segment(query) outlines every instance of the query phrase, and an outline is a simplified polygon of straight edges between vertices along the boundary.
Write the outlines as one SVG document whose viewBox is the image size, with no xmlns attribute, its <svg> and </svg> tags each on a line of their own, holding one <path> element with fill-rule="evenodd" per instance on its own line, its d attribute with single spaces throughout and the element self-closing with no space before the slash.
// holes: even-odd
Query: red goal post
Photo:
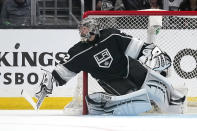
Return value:
<svg viewBox="0 0 197 131">
<path fill-rule="evenodd" d="M 92 15 L 99 16 L 97 15 L 115 16 L 119 16 L 124 15 L 124 16 L 128 15 L 126 16 L 137 15 L 143 15 L 158 16 L 158 15 L 161 16 L 159 15 L 165 16 L 169 16 L 173 15 L 178 16 L 197 16 L 197 11 L 173 11 L 157 10 L 142 10 L 138 11 L 88 11 L 84 13 L 83 18 L 85 18 Z"/>
<path fill-rule="evenodd" d="M 170 56 L 172 60 L 172 68 L 170 72 L 169 79 L 175 87 L 181 87 L 186 86 L 189 90 L 188 94 L 188 98 L 195 98 L 197 95 L 197 83 L 196 79 L 197 75 L 197 11 L 89 11 L 84 13 L 83 18 L 90 17 L 99 21 L 100 29 L 107 28 L 116 28 L 130 35 L 138 38 L 146 42 L 152 42 L 156 44 L 163 50 L 167 52 Z M 85 101 L 85 97 L 88 93 L 88 88 L 94 88 L 94 84 L 89 85 L 89 77 L 87 73 L 83 71 L 83 114 L 87 114 L 87 107 Z"/>
</svg>

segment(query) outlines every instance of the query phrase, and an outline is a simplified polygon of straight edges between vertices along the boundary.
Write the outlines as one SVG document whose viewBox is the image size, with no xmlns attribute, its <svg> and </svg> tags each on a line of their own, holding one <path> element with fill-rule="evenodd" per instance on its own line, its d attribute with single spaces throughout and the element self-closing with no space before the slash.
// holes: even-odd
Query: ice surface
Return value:
<svg viewBox="0 0 197 131">
<path fill-rule="evenodd" d="M 176 131 L 184 131 L 195 130 L 196 128 L 197 115 L 188 114 L 186 115 L 157 115 L 135 116 L 65 116 L 62 111 L 58 110 L 42 110 L 38 111 L 26 110 L 25 111 L 21 110 L 13 111 L 2 110 L 0 113 L 0 131 Z"/>
</svg>

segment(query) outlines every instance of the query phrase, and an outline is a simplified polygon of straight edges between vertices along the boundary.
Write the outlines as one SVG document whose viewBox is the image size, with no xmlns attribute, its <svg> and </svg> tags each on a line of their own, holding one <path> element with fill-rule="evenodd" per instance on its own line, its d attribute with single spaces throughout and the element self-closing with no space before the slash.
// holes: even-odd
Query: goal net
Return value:
<svg viewBox="0 0 197 131">
<path fill-rule="evenodd" d="M 160 47 L 161 49 L 169 54 L 172 60 L 172 64 L 168 78 L 171 82 L 175 88 L 187 87 L 189 89 L 188 96 L 189 103 L 195 101 L 195 97 L 197 96 L 197 82 L 196 78 L 197 74 L 197 12 L 189 11 L 141 11 L 89 11 L 84 14 L 84 18 L 89 17 L 97 20 L 101 29 L 108 28 L 114 28 L 119 29 L 124 32 L 132 36 L 140 39 L 148 43 L 152 42 Z M 83 78 L 81 78 L 81 83 L 76 92 L 72 102 L 68 106 L 69 110 L 70 109 L 77 106 L 78 111 L 86 115 L 87 110 L 84 98 L 88 93 L 90 93 L 102 90 L 96 82 L 96 81 L 91 78 L 91 76 L 86 73 L 83 73 Z M 67 110 L 67 108 L 64 109 Z"/>
</svg>

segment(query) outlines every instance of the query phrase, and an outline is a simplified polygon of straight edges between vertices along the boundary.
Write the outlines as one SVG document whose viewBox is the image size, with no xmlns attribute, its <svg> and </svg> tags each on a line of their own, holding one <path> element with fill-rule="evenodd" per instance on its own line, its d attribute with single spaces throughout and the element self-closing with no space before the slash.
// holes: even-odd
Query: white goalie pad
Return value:
<svg viewBox="0 0 197 131">
<path fill-rule="evenodd" d="M 147 93 L 146 89 L 142 89 L 125 95 L 119 96 L 113 96 L 108 94 L 102 93 L 96 93 L 92 94 L 87 97 L 86 96 L 86 100 L 88 107 L 89 114 L 94 115 L 104 114 L 104 115 L 108 114 L 109 115 L 138 115 L 142 113 L 146 112 L 152 109 L 152 107 Z"/>
<path fill-rule="evenodd" d="M 182 113 L 184 109 L 183 110 L 183 106 L 185 101 L 185 93 L 178 91 L 174 88 L 173 87 L 167 79 L 154 71 L 150 70 L 148 70 L 148 73 L 145 81 L 142 87 L 143 88 L 147 89 L 147 90 L 150 100 L 157 104 L 157 105 L 161 111 L 161 112 L 166 113 Z M 173 111 L 172 109 L 173 107 Z"/>
</svg>

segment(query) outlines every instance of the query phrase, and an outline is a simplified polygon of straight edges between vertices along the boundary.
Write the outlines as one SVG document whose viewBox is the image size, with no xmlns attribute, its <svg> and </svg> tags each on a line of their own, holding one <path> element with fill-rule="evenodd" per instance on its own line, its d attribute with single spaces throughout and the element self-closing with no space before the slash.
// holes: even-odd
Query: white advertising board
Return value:
<svg viewBox="0 0 197 131">
<path fill-rule="evenodd" d="M 41 68 L 51 71 L 53 67 L 57 64 L 60 56 L 64 53 L 68 51 L 68 49 L 78 42 L 80 38 L 79 37 L 78 30 L 63 29 L 57 30 L 51 29 L 53 30 L 47 29 L 16 29 L 2 29 L 0 32 L 1 39 L 0 56 L 0 97 L 15 97 L 20 96 L 20 89 L 24 89 L 28 90 L 32 93 L 38 90 L 38 86 L 42 78 L 42 73 Z M 70 81 L 66 86 L 59 87 L 54 89 L 52 96 L 67 96 L 72 95 L 72 87 L 77 85 L 74 78 L 71 83 Z"/>
<path fill-rule="evenodd" d="M 1 39 L 0 62 L 0 97 L 15 97 L 20 96 L 20 89 L 24 88 L 28 90 L 31 90 L 32 94 L 37 90 L 40 82 L 42 78 L 42 73 L 40 69 L 43 68 L 50 71 L 55 65 L 57 63 L 60 56 L 63 52 L 67 52 L 67 50 L 80 40 L 78 30 L 62 29 L 6 29 L 2 29 L 0 32 Z M 173 30 L 166 33 L 163 30 L 157 37 L 156 44 L 160 44 L 159 46 L 168 53 L 171 57 L 173 62 L 176 56 L 179 51 L 186 51 L 183 49 L 191 49 L 196 50 L 196 36 L 195 32 L 191 35 L 187 36 L 189 39 L 187 44 L 183 43 L 181 39 L 175 39 L 174 34 L 178 35 L 181 31 L 173 31 Z M 189 88 L 189 92 L 188 96 L 196 97 L 196 78 L 184 78 L 179 76 L 175 70 L 175 65 L 173 63 L 171 72 L 174 78 L 168 77 L 174 86 L 184 86 L 184 83 Z M 196 56 L 188 55 L 185 52 L 185 56 L 180 58 L 180 67 L 182 71 L 188 72 L 192 72 L 196 73 L 195 71 L 197 67 L 196 60 L 195 61 Z M 51 96 L 72 96 L 72 87 L 76 86 L 76 79 L 74 79 L 66 85 L 68 87 L 62 86 L 63 87 L 54 88 L 54 92 Z M 135 36 L 135 30 L 130 34 L 145 41 L 146 38 L 139 36 Z M 140 34 L 144 36 L 146 35 L 146 31 L 142 30 Z M 174 45 L 175 41 L 180 45 Z M 187 29 L 185 32 L 187 35 Z M 169 36 L 163 36 L 167 34 Z"/>
</svg>

